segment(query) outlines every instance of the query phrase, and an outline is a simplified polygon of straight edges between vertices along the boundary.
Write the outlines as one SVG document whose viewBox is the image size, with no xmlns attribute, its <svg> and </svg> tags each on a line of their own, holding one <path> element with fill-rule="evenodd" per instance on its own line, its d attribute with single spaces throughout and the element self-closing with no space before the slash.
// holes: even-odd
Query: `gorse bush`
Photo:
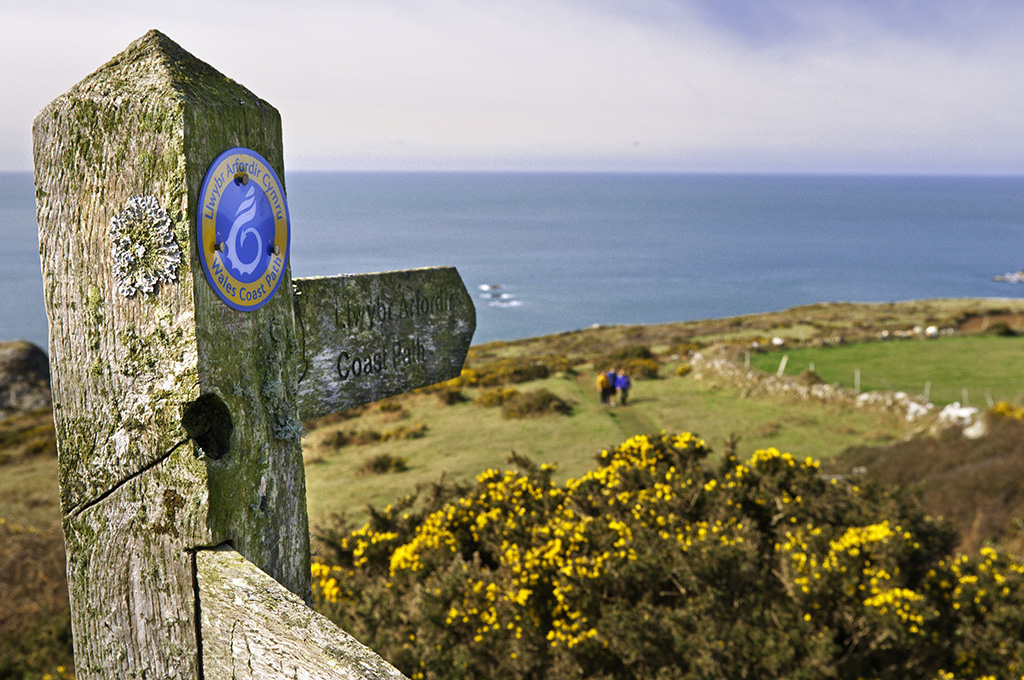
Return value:
<svg viewBox="0 0 1024 680">
<path fill-rule="evenodd" d="M 693 353 L 699 351 L 705 347 L 706 347 L 706 343 L 695 341 L 676 342 L 669 348 L 668 353 L 671 356 L 682 358 L 690 356 Z"/>
<path fill-rule="evenodd" d="M 820 475 L 817 463 L 771 449 L 757 451 L 745 462 L 728 454 L 716 468 L 707 463 L 708 448 L 694 435 L 638 436 L 598 456 L 598 467 L 581 477 L 556 485 L 553 467 L 516 459 L 519 469 L 486 471 L 468 488 L 434 486 L 429 498 L 408 497 L 372 517 L 361 529 L 333 533 L 330 564 L 313 564 L 316 606 L 413 678 L 781 678 L 937 678 L 1020 677 L 1024 671 L 1024 566 L 988 548 L 975 558 L 950 556 L 955 537 L 948 527 L 925 517 L 899 496 Z"/>
<path fill-rule="evenodd" d="M 653 359 L 631 359 L 620 367 L 632 378 L 643 379 L 653 379 L 658 377 L 659 373 L 659 363 Z"/>
<path fill-rule="evenodd" d="M 503 417 L 507 419 L 517 419 L 554 413 L 567 414 L 571 413 L 571 406 L 558 396 L 545 389 L 540 389 L 517 394 L 502 403 L 501 407 Z"/>
<path fill-rule="evenodd" d="M 613 351 L 604 353 L 596 356 L 591 359 L 591 363 L 595 368 L 599 368 L 607 366 L 619 366 L 629 361 L 637 359 L 653 359 L 654 356 L 648 346 L 633 344 L 621 347 Z"/>
<path fill-rule="evenodd" d="M 378 408 L 381 412 L 388 413 L 400 413 L 404 411 L 404 407 L 400 401 L 394 398 L 389 398 L 378 402 Z"/>
<path fill-rule="evenodd" d="M 450 406 L 466 401 L 466 398 L 457 384 L 451 384 L 449 380 L 438 385 L 433 391 L 438 397 L 443 404 Z"/>
<path fill-rule="evenodd" d="M 401 426 L 381 432 L 380 441 L 401 440 L 416 439 L 424 437 L 428 429 L 427 425 L 421 421 L 409 426 Z"/>
<path fill-rule="evenodd" d="M 406 458 L 385 453 L 372 457 L 364 462 L 358 470 L 362 474 L 384 474 L 392 472 L 402 472 L 408 470 L 408 463 Z"/>
<path fill-rule="evenodd" d="M 327 441 L 328 445 L 337 448 L 353 445 L 361 445 L 394 440 L 418 439 L 425 436 L 428 428 L 425 423 L 418 422 L 408 426 L 401 426 L 391 429 L 382 431 L 374 430 L 352 430 L 346 431 L 340 430 L 334 433 Z"/>
<path fill-rule="evenodd" d="M 629 345 L 612 352 L 595 357 L 590 361 L 595 370 L 622 369 L 632 378 L 649 379 L 658 377 L 659 364 L 648 347 L 638 345 Z"/>
<path fill-rule="evenodd" d="M 52 417 L 48 410 L 30 413 L 16 414 L 6 419 L 3 429 L 0 429 L 0 465 L 41 455 L 56 456 L 56 441 Z"/>
<path fill-rule="evenodd" d="M 1012 328 L 1006 322 L 997 322 L 990 325 L 984 332 L 983 334 L 1006 337 L 1015 337 L 1019 335 L 1018 331 Z"/>
<path fill-rule="evenodd" d="M 544 378 L 554 374 L 568 372 L 571 367 L 570 361 L 563 355 L 505 358 L 464 368 L 458 381 L 463 385 L 474 387 L 488 387 L 521 383 Z"/>
<path fill-rule="evenodd" d="M 520 394 L 517 389 L 509 387 L 499 387 L 483 391 L 477 398 L 474 403 L 478 406 L 487 408 L 500 406 Z"/>
<path fill-rule="evenodd" d="M 986 411 L 986 417 L 990 420 L 1008 419 L 1020 421 L 1024 419 L 1024 406 L 1015 406 L 1005 401 L 999 401 Z"/>
<path fill-rule="evenodd" d="M 487 387 L 504 386 L 542 379 L 554 374 L 568 372 L 572 365 L 566 357 L 559 355 L 549 356 L 506 358 L 463 368 L 459 377 L 420 388 L 414 392 L 436 394 L 445 405 L 459 404 L 467 399 L 461 391 L 462 387 Z M 487 398 L 493 398 L 496 394 L 492 394 Z"/>
</svg>

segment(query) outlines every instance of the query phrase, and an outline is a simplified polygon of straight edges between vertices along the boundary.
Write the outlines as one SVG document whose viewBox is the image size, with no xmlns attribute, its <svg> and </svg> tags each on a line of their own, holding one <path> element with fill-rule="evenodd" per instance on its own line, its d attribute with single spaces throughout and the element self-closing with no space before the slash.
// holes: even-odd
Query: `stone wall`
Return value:
<svg viewBox="0 0 1024 680">
<path fill-rule="evenodd" d="M 692 374 L 695 379 L 718 381 L 740 389 L 746 396 L 783 397 L 811 400 L 853 408 L 873 408 L 896 413 L 911 423 L 934 411 L 934 406 L 920 397 L 913 397 L 903 392 L 857 392 L 839 385 L 824 383 L 815 373 L 806 371 L 798 376 L 779 376 L 744 366 L 736 355 L 735 350 L 728 352 L 711 348 L 703 352 L 697 353 L 691 358 Z"/>
</svg>

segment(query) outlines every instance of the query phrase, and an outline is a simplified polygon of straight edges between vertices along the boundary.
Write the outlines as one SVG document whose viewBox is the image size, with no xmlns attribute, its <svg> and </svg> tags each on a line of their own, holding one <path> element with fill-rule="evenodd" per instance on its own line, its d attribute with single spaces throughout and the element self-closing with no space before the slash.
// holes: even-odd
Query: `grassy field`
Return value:
<svg viewBox="0 0 1024 680">
<path fill-rule="evenodd" d="M 463 388 L 467 401 L 448 406 L 433 394 L 411 395 L 389 403 L 401 403 L 401 411 L 384 411 L 374 406 L 358 417 L 313 429 L 303 442 L 307 465 L 307 500 L 313 526 L 340 510 L 362 516 L 368 504 L 383 506 L 420 485 L 438 480 L 442 476 L 467 479 L 488 468 L 503 468 L 511 451 L 527 455 L 541 463 L 557 463 L 560 479 L 579 476 L 592 467 L 597 453 L 638 433 L 693 431 L 719 452 L 732 434 L 740 438 L 740 453 L 750 455 L 758 448 L 774 446 L 803 457 L 828 458 L 857 443 L 887 443 L 908 431 L 899 417 L 878 412 L 846 410 L 820 403 L 796 403 L 742 397 L 737 391 L 674 375 L 674 363 L 662 367 L 663 378 L 635 382 L 629 406 L 612 408 L 600 406 L 595 385 L 596 375 L 588 366 L 580 366 L 577 371 L 519 385 L 520 391 L 546 389 L 572 404 L 571 416 L 554 414 L 517 420 L 505 420 L 498 408 L 482 408 L 472 403 L 483 389 Z M 383 432 L 422 422 L 428 427 L 424 437 L 337 447 L 337 432 L 368 431 Z M 385 454 L 407 460 L 409 470 L 380 476 L 359 472 L 367 460 Z"/>
<path fill-rule="evenodd" d="M 1024 337 L 974 335 L 851 344 L 837 346 L 796 348 L 751 355 L 751 366 L 767 372 L 775 373 L 784 355 L 788 358 L 784 374 L 794 376 L 811 367 L 825 382 L 854 387 L 856 370 L 860 372 L 860 390 L 865 391 L 904 391 L 913 395 L 927 395 L 931 401 L 940 406 L 954 401 L 965 402 L 984 408 L 994 401 L 1019 402 L 1024 395 Z"/>
<path fill-rule="evenodd" d="M 852 385 L 852 368 L 861 367 L 863 389 L 900 389 L 919 393 L 930 380 L 933 400 L 960 399 L 965 385 L 973 403 L 984 405 L 985 395 L 1015 401 L 1021 390 L 1014 382 L 1024 364 L 1024 339 L 981 336 L 960 336 L 933 341 L 856 342 L 875 339 L 881 330 L 897 331 L 927 325 L 988 328 L 989 320 L 1024 314 L 1024 299 L 954 299 L 875 304 L 823 303 L 763 314 L 644 326 L 609 326 L 509 342 L 497 342 L 472 348 L 469 362 L 479 364 L 501 358 L 559 354 L 575 363 L 575 372 L 548 378 L 521 389 L 548 389 L 572 403 L 573 414 L 508 422 L 497 410 L 478 408 L 471 403 L 480 390 L 464 390 L 469 402 L 446 407 L 433 395 L 402 396 L 401 413 L 387 413 L 370 408 L 358 419 L 311 428 L 305 441 L 310 515 L 316 522 L 337 511 L 363 513 L 368 503 L 385 504 L 419 484 L 434 481 L 443 475 L 468 478 L 489 467 L 501 467 L 512 450 L 558 464 L 562 477 L 578 475 L 589 467 L 596 452 L 639 432 L 693 430 L 719 451 L 730 434 L 740 437 L 740 453 L 771 445 L 801 456 L 827 458 L 852 445 L 883 443 L 904 437 L 908 430 L 898 419 L 862 412 L 850 412 L 820 404 L 751 399 L 732 389 L 674 376 L 673 349 L 682 343 L 747 343 L 778 337 L 804 344 L 848 342 L 838 347 L 799 347 L 788 349 L 790 373 L 802 371 L 811 361 L 824 380 Z M 56 499 L 56 462 L 51 453 L 31 454 L 39 417 L 5 422 L 0 438 L 0 518 L 49 532 L 60 532 Z M 659 380 L 637 381 L 629 408 L 605 409 L 598 406 L 590 360 L 619 347 L 639 344 L 651 348 L 664 362 Z M 385 430 L 421 421 L 428 427 L 425 438 L 341 447 L 329 444 L 336 431 L 346 429 Z M 385 452 L 408 459 L 408 471 L 384 476 L 357 473 L 364 461 Z M 751 358 L 773 373 L 782 355 L 771 353 Z M 927 371 L 910 360 L 927 357 Z"/>
<path fill-rule="evenodd" d="M 882 330 L 896 331 L 925 325 L 981 330 L 1003 317 L 1024 318 L 1024 300 L 933 300 L 871 305 L 828 303 L 757 315 L 646 326 L 610 326 L 510 342 L 491 343 L 471 349 L 470 364 L 479 365 L 505 357 L 565 356 L 574 369 L 517 387 L 522 391 L 547 389 L 572 405 L 571 415 L 550 415 L 522 420 L 505 420 L 498 409 L 475 406 L 480 388 L 463 389 L 464 402 L 446 406 L 435 394 L 417 393 L 391 400 L 393 411 L 371 404 L 352 418 L 333 417 L 312 424 L 304 441 L 309 511 L 313 528 L 340 512 L 361 516 L 368 504 L 383 506 L 421 485 L 446 477 L 469 479 L 485 469 L 504 466 L 511 450 L 559 466 L 560 479 L 580 475 L 592 466 L 596 453 L 633 435 L 660 430 L 696 432 L 720 452 L 731 435 L 739 437 L 738 453 L 746 458 L 757 448 L 774 446 L 798 456 L 828 459 L 853 446 L 896 446 L 914 432 L 899 417 L 878 412 L 848 410 L 826 404 L 750 397 L 732 388 L 675 374 L 683 348 L 694 343 L 761 344 L 777 336 L 808 347 L 788 349 L 791 372 L 803 370 L 811 360 L 825 380 L 852 385 L 852 367 L 862 368 L 862 389 L 896 388 L 918 393 L 929 379 L 935 401 L 948 386 L 957 400 L 966 385 L 974 403 L 988 394 L 1015 401 L 1024 339 L 968 336 L 932 342 L 868 343 Z M 51 416 L 47 413 L 0 421 L 0 663 L 23 651 L 30 667 L 53 672 L 59 663 L 68 664 L 66 591 Z M 662 363 L 658 379 L 635 382 L 630 406 L 607 409 L 598 404 L 592 361 L 618 349 L 638 345 L 650 348 Z M 386 431 L 424 423 L 425 437 L 339 446 L 339 431 Z M 407 471 L 384 474 L 362 473 L 365 464 L 384 453 L 406 461 Z M 911 364 L 927 350 L 938 372 L 921 372 Z M 848 344 L 819 350 L 823 358 L 810 358 L 811 344 L 836 344 L 842 340 Z M 774 373 L 781 354 L 757 356 Z M 846 366 L 832 359 L 853 351 Z M 979 498 L 988 487 L 979 480 Z M 866 358 L 874 355 L 878 371 Z"/>
<path fill-rule="evenodd" d="M 903 332 L 916 326 L 989 328 L 989 319 L 1017 317 L 1024 311 L 1024 300 L 931 300 L 872 305 L 843 303 L 813 305 L 773 313 L 671 324 L 603 327 L 511 342 L 497 342 L 472 348 L 467 364 L 478 365 L 504 358 L 558 355 L 575 362 L 574 371 L 519 386 L 520 390 L 547 389 L 572 404 L 571 416 L 554 415 L 515 421 L 504 420 L 497 410 L 473 406 L 480 389 L 463 389 L 467 401 L 448 407 L 433 395 L 408 395 L 398 398 L 402 411 L 383 412 L 371 406 L 356 419 L 312 428 L 304 442 L 309 513 L 314 527 L 338 511 L 361 517 L 369 504 L 381 506 L 443 475 L 465 479 L 491 467 L 503 467 L 511 450 L 558 466 L 561 478 L 576 476 L 590 468 L 597 453 L 635 434 L 664 430 L 696 432 L 719 452 L 729 437 L 738 436 L 740 456 L 771 445 L 800 457 L 828 459 L 849 447 L 883 445 L 914 433 L 897 415 L 847 409 L 822 403 L 750 397 L 730 387 L 675 376 L 677 348 L 692 343 L 765 344 L 774 336 L 807 346 L 788 349 L 790 374 L 800 373 L 812 360 L 825 381 L 852 385 L 852 370 L 836 363 L 836 378 L 825 372 L 832 360 L 795 358 L 846 352 L 862 367 L 862 389 L 901 389 L 914 393 L 922 391 L 926 380 L 933 380 L 932 399 L 954 392 L 957 400 L 965 387 L 983 407 L 985 396 L 1013 401 L 1022 388 L 1014 382 L 1024 364 L 1024 338 L 970 335 L 924 341 L 875 342 L 880 331 Z M 624 346 L 645 345 L 663 360 L 659 379 L 635 382 L 629 407 L 602 409 L 597 398 L 592 360 Z M 333 445 L 338 431 L 369 430 L 381 432 L 417 422 L 428 426 L 424 438 L 338 447 Z M 384 454 L 407 460 L 407 471 L 371 476 L 360 472 L 366 461 Z M 782 353 L 753 354 L 752 363 L 774 373 Z M 873 364 L 857 357 L 876 357 Z"/>
<path fill-rule="evenodd" d="M 60 530 L 60 519 L 57 488 L 57 464 L 55 442 L 51 413 L 47 411 L 14 416 L 0 423 L 0 520 L 6 520 L 22 526 L 59 534 Z"/>
</svg>

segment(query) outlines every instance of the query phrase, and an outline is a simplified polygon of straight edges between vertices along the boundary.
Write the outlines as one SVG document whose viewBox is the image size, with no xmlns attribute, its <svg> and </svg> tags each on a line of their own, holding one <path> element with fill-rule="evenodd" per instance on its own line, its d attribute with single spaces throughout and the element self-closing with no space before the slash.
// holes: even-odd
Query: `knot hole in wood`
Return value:
<svg viewBox="0 0 1024 680">
<path fill-rule="evenodd" d="M 228 453 L 233 429 L 233 424 L 230 411 L 222 399 L 214 393 L 206 393 L 187 405 L 184 410 L 181 423 L 188 436 L 205 455 L 214 459 L 219 459 Z"/>
</svg>

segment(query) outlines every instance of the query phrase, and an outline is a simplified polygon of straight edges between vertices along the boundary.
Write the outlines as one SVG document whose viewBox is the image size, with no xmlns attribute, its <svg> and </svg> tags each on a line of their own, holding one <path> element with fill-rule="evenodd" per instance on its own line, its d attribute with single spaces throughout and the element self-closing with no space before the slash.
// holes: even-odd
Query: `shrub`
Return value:
<svg viewBox="0 0 1024 680">
<path fill-rule="evenodd" d="M 449 406 L 466 401 L 466 398 L 458 386 L 442 383 L 442 386 L 434 391 L 442 403 Z"/>
<path fill-rule="evenodd" d="M 405 408 L 400 400 L 396 399 L 389 399 L 379 403 L 378 408 L 381 414 L 380 420 L 383 422 L 394 422 L 408 418 L 410 414 Z"/>
<path fill-rule="evenodd" d="M 593 365 L 597 371 L 604 371 L 610 369 L 617 370 L 623 370 L 633 379 L 653 379 L 658 377 L 659 369 L 659 363 L 654 359 L 635 358 L 621 361 L 596 360 Z"/>
<path fill-rule="evenodd" d="M 977 550 L 987 541 L 995 540 L 1012 547 L 1024 556 L 1024 534 L 1020 521 L 1024 514 L 1024 489 L 1019 482 L 1024 476 L 1024 422 L 1013 417 L 992 415 L 1001 410 L 998 403 L 989 413 L 989 434 L 977 439 L 964 438 L 959 430 L 951 429 L 932 436 L 896 441 L 884 446 L 851 447 L 828 464 L 838 472 L 847 473 L 854 469 L 862 469 L 867 478 L 878 483 L 914 487 L 924 512 L 944 517 L 958 529 L 963 550 Z"/>
<path fill-rule="evenodd" d="M 599 370 L 603 370 L 609 367 L 613 367 L 617 368 L 622 367 L 634 360 L 640 359 L 649 360 L 654 358 L 654 356 L 648 347 L 641 345 L 628 345 L 610 352 L 598 355 L 593 357 L 590 362 L 595 369 Z"/>
<path fill-rule="evenodd" d="M 21 459 L 25 459 L 41 455 L 56 456 L 56 439 L 51 411 L 47 410 L 37 412 L 16 414 L 0 421 L 0 465 Z"/>
<path fill-rule="evenodd" d="M 688 363 L 684 364 L 680 364 L 675 371 L 675 375 L 682 377 L 687 375 L 692 372 L 692 366 Z"/>
<path fill-rule="evenodd" d="M 706 343 L 695 341 L 683 341 L 672 344 L 668 352 L 669 356 L 687 357 L 707 346 Z"/>
<path fill-rule="evenodd" d="M 659 366 L 658 362 L 652 359 L 633 359 L 625 363 L 622 367 L 631 378 L 638 379 L 653 379 L 658 377 L 659 370 Z"/>
<path fill-rule="evenodd" d="M 304 424 L 305 428 L 309 431 L 359 417 L 365 413 L 370 407 L 368 404 L 364 404 L 307 421 Z"/>
<path fill-rule="evenodd" d="M 1008 419 L 1020 421 L 1024 419 L 1024 406 L 1016 406 L 1004 401 L 999 401 L 985 412 L 985 418 L 991 422 L 1003 419 Z"/>
<path fill-rule="evenodd" d="M 380 440 L 380 432 L 373 430 L 365 430 L 361 431 L 353 430 L 345 431 L 339 430 L 325 440 L 325 444 L 333 448 L 340 448 L 351 445 L 361 445 L 373 443 Z"/>
<path fill-rule="evenodd" d="M 437 395 L 441 402 L 446 405 L 453 405 L 467 400 L 461 391 L 462 386 L 471 384 L 467 375 L 467 369 L 464 369 L 459 377 L 436 383 L 414 390 L 413 393 L 418 394 L 433 394 Z"/>
<path fill-rule="evenodd" d="M 988 335 L 1006 337 L 1015 337 L 1020 334 L 1005 322 L 1001 321 L 992 324 L 985 329 L 984 334 Z"/>
<path fill-rule="evenodd" d="M 565 356 L 559 355 L 547 355 L 549 356 L 505 358 L 464 369 L 460 379 L 464 385 L 487 387 L 498 385 L 516 384 L 544 378 L 556 373 L 563 373 L 570 370 L 571 364 Z"/>
<path fill-rule="evenodd" d="M 410 426 L 403 426 L 382 432 L 379 437 L 380 441 L 416 439 L 423 437 L 428 429 L 426 423 L 418 422 Z"/>
<path fill-rule="evenodd" d="M 520 394 L 515 388 L 505 387 L 500 387 L 482 392 L 475 401 L 476 405 L 482 407 L 496 407 L 501 405 Z"/>
<path fill-rule="evenodd" d="M 926 680 L 942 677 L 1020 677 L 1024 669 L 1024 565 L 987 547 L 976 557 L 949 555 L 954 537 L 948 527 L 925 517 L 900 495 L 819 475 L 817 463 L 771 449 L 759 450 L 744 462 L 727 453 L 714 468 L 707 462 L 708 448 L 694 435 L 639 436 L 600 454 L 600 466 L 579 478 L 556 485 L 551 465 L 482 473 L 468 490 L 439 493 L 419 503 L 413 496 L 372 514 L 368 524 L 334 541 L 333 564 L 313 564 L 316 606 L 413 678 L 596 678 L 600 679 L 778 677 L 803 678 L 895 677 Z"/>
<path fill-rule="evenodd" d="M 329 447 L 340 448 L 350 445 L 362 445 L 391 440 L 420 438 L 426 435 L 427 426 L 423 423 L 417 423 L 410 426 L 402 426 L 381 432 L 376 430 L 364 430 L 338 431 L 325 442 Z"/>
<path fill-rule="evenodd" d="M 571 408 L 564 400 L 545 389 L 537 390 L 518 394 L 502 404 L 502 416 L 507 419 L 517 419 L 534 416 L 539 416 L 552 413 L 570 414 Z"/>
<path fill-rule="evenodd" d="M 402 472 L 408 469 L 407 459 L 405 458 L 385 453 L 374 456 L 363 463 L 358 470 L 360 474 L 384 474 L 392 472 Z"/>
</svg>

